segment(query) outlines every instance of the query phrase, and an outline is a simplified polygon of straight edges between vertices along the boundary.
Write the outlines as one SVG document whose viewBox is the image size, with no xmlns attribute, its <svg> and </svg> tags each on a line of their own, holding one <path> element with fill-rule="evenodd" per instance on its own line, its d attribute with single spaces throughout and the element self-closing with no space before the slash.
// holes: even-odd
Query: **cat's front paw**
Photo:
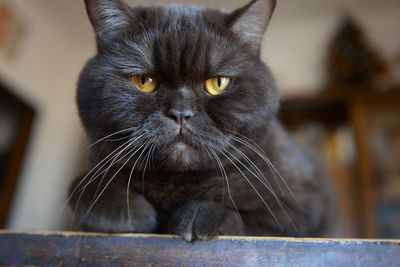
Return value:
<svg viewBox="0 0 400 267">
<path fill-rule="evenodd" d="M 74 182 L 71 187 L 71 196 L 69 200 L 69 205 L 73 208 L 74 220 L 77 226 L 80 230 L 96 232 L 121 233 L 132 232 L 149 233 L 154 232 L 158 225 L 157 216 L 157 212 L 151 204 L 144 196 L 132 190 L 129 195 L 129 201 L 127 204 L 126 181 L 116 179 L 107 186 L 107 190 L 105 190 L 96 198 L 93 197 L 99 186 L 95 183 L 89 183 L 83 188 L 82 192 L 75 192 L 79 183 L 85 176 L 80 176 Z"/>
<path fill-rule="evenodd" d="M 185 239 L 186 241 L 191 242 L 197 239 L 204 240 L 209 240 L 219 235 L 244 235 L 244 225 L 240 216 L 235 212 L 227 209 L 211 201 L 190 201 L 175 211 L 169 223 L 169 233 L 178 235 Z"/>
</svg>

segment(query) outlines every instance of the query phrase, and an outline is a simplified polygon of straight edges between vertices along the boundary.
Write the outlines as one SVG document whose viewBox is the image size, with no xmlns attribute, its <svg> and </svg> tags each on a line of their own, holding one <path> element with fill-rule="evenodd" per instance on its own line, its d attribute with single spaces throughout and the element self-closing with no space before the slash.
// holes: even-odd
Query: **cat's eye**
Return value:
<svg viewBox="0 0 400 267">
<path fill-rule="evenodd" d="M 156 90 L 158 85 L 158 82 L 153 76 L 149 75 L 141 74 L 143 75 L 133 75 L 132 78 L 132 82 L 135 87 L 139 90 L 146 93 L 150 93 Z"/>
<path fill-rule="evenodd" d="M 219 77 L 215 77 L 208 79 L 205 83 L 205 88 L 208 93 L 212 95 L 218 95 L 222 93 L 223 93 L 223 91 L 227 89 L 231 81 L 231 78 L 223 76 L 217 76 Z"/>
</svg>

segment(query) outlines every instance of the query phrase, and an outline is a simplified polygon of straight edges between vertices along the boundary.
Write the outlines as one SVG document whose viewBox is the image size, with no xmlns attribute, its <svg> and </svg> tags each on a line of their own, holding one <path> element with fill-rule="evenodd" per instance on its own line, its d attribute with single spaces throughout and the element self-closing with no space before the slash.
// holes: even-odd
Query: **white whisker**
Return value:
<svg viewBox="0 0 400 267">
<path fill-rule="evenodd" d="M 96 175 L 98 171 L 110 161 L 112 160 L 115 155 L 114 156 L 112 155 L 125 146 L 129 143 L 129 141 L 124 143 L 110 153 L 94 166 L 80 181 L 74 188 L 72 192 L 71 192 L 69 196 L 66 200 L 63 206 L 62 210 L 64 210 L 66 206 L 69 202 L 78 189 L 81 184 L 91 175 L 93 171 L 97 169 L 97 171 L 93 174 Z M 99 168 L 97 167 L 102 164 L 104 164 Z"/>
<path fill-rule="evenodd" d="M 99 182 L 95 192 L 93 196 L 92 203 L 95 198 L 98 192 L 100 184 L 101 184 L 105 176 L 108 172 L 110 168 L 122 160 L 126 157 L 126 155 L 122 157 L 116 161 L 116 160 L 127 148 L 127 147 L 122 151 L 121 151 L 111 159 L 104 164 L 94 173 L 91 179 L 87 182 L 85 186 L 81 188 L 78 192 L 80 194 L 77 201 L 76 201 L 74 210 L 72 218 L 75 218 L 75 213 L 78 207 L 80 201 L 87 187 L 98 177 L 103 174 L 101 181 Z M 112 161 L 106 169 L 97 174 L 101 168 L 105 166 L 110 160 L 113 160 Z M 135 148 L 131 149 L 134 150 Z"/>
<path fill-rule="evenodd" d="M 285 208 L 282 205 L 281 201 L 272 188 L 268 187 L 264 180 L 257 175 L 252 171 L 244 164 L 237 158 L 231 153 L 227 150 L 226 149 L 222 149 L 239 163 L 248 171 L 261 183 L 265 186 L 274 198 L 288 220 L 289 222 L 296 231 L 297 231 L 297 227 L 294 225 L 293 221 L 287 213 Z M 255 167 L 254 163 L 253 164 Z"/>
<path fill-rule="evenodd" d="M 222 175 L 225 180 L 227 185 L 227 189 L 229 197 L 238 215 L 241 217 L 238 209 L 236 204 L 235 203 L 231 194 L 229 181 L 227 176 L 226 171 L 223 165 L 216 152 L 210 147 L 211 152 L 213 155 L 220 169 Z"/>
<path fill-rule="evenodd" d="M 258 196 L 265 206 L 270 213 L 273 218 L 281 230 L 283 230 L 283 228 L 277 219 L 275 215 L 272 210 L 258 191 L 248 178 L 238 166 L 222 151 L 219 152 L 226 157 L 228 161 L 232 162 L 231 163 L 241 174 L 252 188 L 254 191 Z"/>
<path fill-rule="evenodd" d="M 127 150 L 133 145 L 134 145 L 136 141 L 144 136 L 144 134 L 141 135 L 133 140 L 129 140 L 129 141 L 124 143 L 123 145 L 126 145 L 123 149 L 111 158 L 102 164 L 97 170 L 91 177 L 92 177 L 83 188 L 82 188 L 77 192 L 81 192 L 81 191 L 86 189 L 86 187 L 101 175 L 103 174 L 103 176 L 99 184 L 101 184 L 105 176 L 111 167 L 118 163 L 126 157 L 134 150 L 138 147 L 135 146 L 126 154 L 119 159 L 117 161 L 117 158 Z M 111 161 L 106 170 L 102 168 L 109 163 Z M 97 189 L 95 194 L 96 195 L 97 193 Z M 102 170 L 100 173 L 98 171 Z M 110 153 L 111 154 L 114 152 Z"/>
<path fill-rule="evenodd" d="M 255 171 L 258 175 L 260 179 L 260 181 L 271 193 L 275 193 L 274 192 L 272 188 L 267 179 L 262 172 L 255 164 L 252 160 L 247 157 L 244 153 L 234 146 L 230 144 L 228 145 L 233 148 L 241 157 L 245 159 L 245 160 Z M 256 175 L 251 172 L 255 177 Z"/>
<path fill-rule="evenodd" d="M 100 170 L 111 161 L 115 162 L 114 163 L 109 165 L 113 165 L 117 163 L 127 156 L 124 156 L 120 159 L 117 161 L 115 161 L 118 157 L 138 140 L 144 136 L 146 134 L 142 134 L 133 140 L 130 140 L 124 143 L 110 153 L 101 161 L 86 174 L 84 178 L 81 179 L 81 180 L 71 193 L 66 202 L 65 201 L 65 205 L 69 202 L 73 195 L 80 192 L 80 194 L 76 203 L 75 204 L 72 217 L 72 221 L 74 220 L 76 211 L 81 198 L 84 192 L 88 185 L 92 183 L 99 175 L 103 174 L 106 170 L 104 170 L 99 173 Z M 78 190 L 79 186 L 89 177 L 90 174 L 91 176 L 91 177 L 84 187 Z M 92 174 L 92 176 L 91 173 L 95 170 L 97 171 Z M 122 150 L 115 154 L 118 150 Z M 135 148 L 135 146 L 132 150 L 132 152 Z M 100 167 L 98 166 L 101 165 Z M 107 170 L 109 169 L 108 167 Z"/>
<path fill-rule="evenodd" d="M 293 192 L 282 176 L 269 159 L 268 157 L 262 149 L 253 141 L 247 138 L 250 142 L 254 143 L 256 147 L 255 147 L 247 142 L 237 137 L 233 136 L 231 136 L 234 140 L 246 146 L 256 153 L 267 165 L 268 166 L 275 172 L 288 190 L 291 195 L 296 202 L 300 205 L 300 203 L 297 199 Z M 283 192 L 283 191 L 280 187 L 278 181 L 276 180 L 277 185 L 281 192 Z M 276 177 L 273 172 L 272 172 L 275 179 L 276 179 Z"/>
<path fill-rule="evenodd" d="M 102 141 L 119 141 L 119 139 L 113 140 L 105 140 L 108 138 L 116 135 L 121 133 L 128 132 L 134 130 L 134 128 L 132 127 L 130 128 L 129 128 L 115 132 L 104 137 L 87 146 L 83 151 L 86 151 L 97 144 Z M 122 140 L 126 138 L 129 138 L 129 136 L 123 138 L 119 138 Z"/>
<path fill-rule="evenodd" d="M 128 158 L 109 180 L 106 184 L 102 190 L 96 198 L 92 203 L 84 215 L 83 215 L 78 224 L 79 225 L 82 221 L 90 212 L 101 196 L 109 185 L 114 179 L 118 174 L 125 166 L 134 155 L 138 152 L 140 148 L 138 149 L 136 149 Z M 143 143 L 142 147 L 144 145 Z M 146 144 L 149 142 L 145 143 Z"/>
<path fill-rule="evenodd" d="M 129 193 L 131 180 L 133 175 L 133 172 L 139 160 L 151 141 L 152 140 L 149 140 L 142 144 L 143 145 L 139 148 L 140 150 L 143 146 L 144 147 L 143 151 L 140 153 L 138 157 L 135 161 L 131 169 L 127 184 L 126 195 L 126 202 L 127 210 L 128 224 L 130 228 L 132 226 L 130 210 L 129 197 Z M 131 230 L 132 233 L 132 227 L 130 230 Z"/>
<path fill-rule="evenodd" d="M 222 197 L 221 203 L 222 207 L 225 201 L 225 194 L 226 188 L 225 181 L 223 175 L 223 173 L 219 165 L 216 164 L 216 160 L 211 152 L 211 147 L 209 148 L 205 148 L 204 151 L 207 155 L 207 157 L 211 159 L 211 163 L 212 162 L 215 169 L 221 174 L 222 186 L 223 187 L 222 192 Z"/>
</svg>

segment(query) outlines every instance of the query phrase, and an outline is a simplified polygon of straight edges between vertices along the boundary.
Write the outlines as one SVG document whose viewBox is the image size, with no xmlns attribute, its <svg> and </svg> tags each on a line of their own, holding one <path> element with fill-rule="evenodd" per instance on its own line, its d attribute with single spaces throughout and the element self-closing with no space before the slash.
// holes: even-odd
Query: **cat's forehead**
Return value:
<svg viewBox="0 0 400 267">
<path fill-rule="evenodd" d="M 166 15 L 166 17 L 172 20 L 183 16 L 187 16 L 191 17 L 195 16 L 200 15 L 206 10 L 213 10 L 204 6 L 185 4 L 174 3 L 170 4 L 165 4 L 159 3 L 161 4 L 141 4 L 136 6 L 131 9 L 136 10 L 140 10 L 150 12 L 158 13 L 158 15 Z M 224 13 L 223 9 L 213 11 L 218 11 Z"/>
<path fill-rule="evenodd" d="M 219 24 L 223 24 L 225 13 L 221 10 L 207 8 L 202 6 L 179 4 L 161 4 L 157 5 L 144 5 L 133 8 L 133 14 L 138 17 L 132 19 L 142 24 L 143 22 L 146 27 L 154 28 L 155 27 L 163 28 L 168 27 L 179 27 L 192 25 L 201 28 L 201 27 Z"/>
<path fill-rule="evenodd" d="M 234 52 L 235 48 L 231 41 L 223 33 L 223 13 L 201 7 L 175 4 L 166 6 L 156 6 L 140 7 L 136 9 L 137 14 L 140 14 L 143 24 L 139 34 L 134 36 L 134 43 L 136 44 L 132 49 L 140 52 L 136 56 L 136 63 L 141 72 L 148 72 L 162 76 L 166 79 L 173 81 L 184 79 L 203 79 L 207 76 L 219 75 L 223 74 L 228 75 L 235 75 L 235 71 L 234 60 L 231 55 Z"/>
<path fill-rule="evenodd" d="M 184 16 L 193 16 L 197 15 L 205 10 L 206 9 L 202 6 L 190 5 L 178 4 L 162 4 L 157 6 L 166 12 L 171 16 L 177 16 L 175 17 Z"/>
</svg>

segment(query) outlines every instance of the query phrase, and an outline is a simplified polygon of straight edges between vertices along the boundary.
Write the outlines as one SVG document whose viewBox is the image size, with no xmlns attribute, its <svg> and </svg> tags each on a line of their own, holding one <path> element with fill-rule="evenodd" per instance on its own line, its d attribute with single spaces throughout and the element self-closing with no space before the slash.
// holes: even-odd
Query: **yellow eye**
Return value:
<svg viewBox="0 0 400 267">
<path fill-rule="evenodd" d="M 150 93 L 154 91 L 157 87 L 158 86 L 158 82 L 155 78 L 150 75 L 146 75 L 144 74 L 142 75 L 133 75 L 132 77 L 132 81 L 135 87 L 139 90 L 146 93 Z"/>
<path fill-rule="evenodd" d="M 231 78 L 222 76 L 217 76 L 219 77 L 215 77 L 208 79 L 205 83 L 205 87 L 208 93 L 212 95 L 218 95 L 220 94 L 227 88 L 231 81 Z"/>
</svg>

